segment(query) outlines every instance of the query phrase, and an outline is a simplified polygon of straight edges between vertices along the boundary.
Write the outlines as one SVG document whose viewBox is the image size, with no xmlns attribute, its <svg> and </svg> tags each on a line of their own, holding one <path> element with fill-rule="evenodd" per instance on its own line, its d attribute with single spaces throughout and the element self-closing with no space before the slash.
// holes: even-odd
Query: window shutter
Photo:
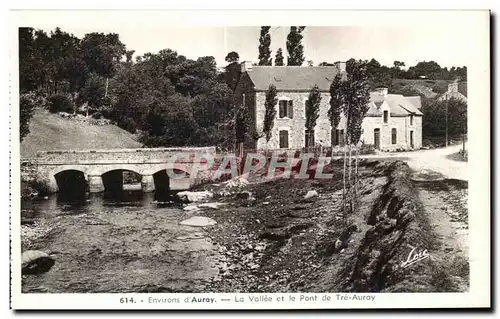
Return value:
<svg viewBox="0 0 500 319">
<path fill-rule="evenodd" d="M 288 102 L 288 116 L 289 118 L 293 118 L 293 102 L 294 101 L 290 100 Z"/>
</svg>

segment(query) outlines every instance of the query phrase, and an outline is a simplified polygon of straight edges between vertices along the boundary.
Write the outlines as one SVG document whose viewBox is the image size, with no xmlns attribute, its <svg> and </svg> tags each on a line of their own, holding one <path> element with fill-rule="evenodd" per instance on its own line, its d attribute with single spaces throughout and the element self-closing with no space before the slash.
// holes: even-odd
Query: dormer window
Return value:
<svg viewBox="0 0 500 319">
<path fill-rule="evenodd" d="M 383 123 L 388 123 L 388 111 L 386 110 L 384 111 L 383 112 Z"/>
<path fill-rule="evenodd" d="M 282 99 L 283 100 L 279 100 L 279 118 L 293 118 L 293 102 L 292 100 L 288 100 Z"/>
</svg>

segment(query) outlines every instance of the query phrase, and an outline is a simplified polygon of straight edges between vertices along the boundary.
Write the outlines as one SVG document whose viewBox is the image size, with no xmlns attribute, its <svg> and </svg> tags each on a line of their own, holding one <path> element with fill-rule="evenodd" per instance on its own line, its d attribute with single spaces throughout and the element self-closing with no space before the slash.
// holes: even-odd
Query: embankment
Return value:
<svg viewBox="0 0 500 319">
<path fill-rule="evenodd" d="M 434 258 L 433 253 L 439 250 L 439 242 L 433 231 L 424 207 L 419 199 L 419 193 L 410 179 L 411 171 L 405 163 L 399 162 L 378 165 L 378 169 L 387 176 L 387 183 L 383 186 L 381 194 L 375 201 L 371 210 L 366 219 L 366 223 L 371 226 L 367 230 L 351 258 L 346 259 L 339 277 L 338 287 L 340 291 L 359 292 L 451 292 L 461 290 L 454 283 L 448 271 L 451 265 L 438 258 Z M 416 254 L 421 257 L 414 260 Z M 467 264 L 462 266 L 469 268 Z"/>
</svg>

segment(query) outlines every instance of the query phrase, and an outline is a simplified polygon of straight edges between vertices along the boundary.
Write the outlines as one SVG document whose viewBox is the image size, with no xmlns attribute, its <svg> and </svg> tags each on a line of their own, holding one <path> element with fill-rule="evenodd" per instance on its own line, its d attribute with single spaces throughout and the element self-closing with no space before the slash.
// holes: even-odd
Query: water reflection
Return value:
<svg viewBox="0 0 500 319">
<path fill-rule="evenodd" d="M 124 211 L 142 209 L 150 209 L 170 207 L 174 208 L 182 205 L 174 201 L 172 196 L 162 197 L 158 201 L 158 196 L 153 193 L 144 193 L 139 190 L 123 190 L 103 193 L 83 193 L 83 195 L 76 196 L 65 193 L 54 194 L 45 198 L 21 199 L 21 216 L 28 218 L 51 218 L 63 215 L 77 215 L 95 212 L 96 211 L 110 211 L 118 213 Z"/>
</svg>

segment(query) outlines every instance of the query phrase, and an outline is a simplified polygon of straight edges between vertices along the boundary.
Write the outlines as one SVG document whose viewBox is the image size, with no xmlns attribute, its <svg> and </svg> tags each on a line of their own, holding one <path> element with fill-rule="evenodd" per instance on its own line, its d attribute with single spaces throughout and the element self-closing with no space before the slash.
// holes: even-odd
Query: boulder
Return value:
<svg viewBox="0 0 500 319">
<path fill-rule="evenodd" d="M 22 275 L 26 275 L 37 274 L 48 272 L 55 263 L 54 258 L 47 253 L 42 251 L 33 250 L 29 250 L 22 253 L 21 260 L 22 271 Z"/>
<path fill-rule="evenodd" d="M 213 193 L 209 191 L 203 191 L 193 192 L 187 191 L 184 191 L 177 193 L 177 195 L 181 200 L 189 202 L 198 202 L 207 199 L 211 198 L 213 195 Z"/>
<path fill-rule="evenodd" d="M 309 191 L 308 191 L 306 195 L 305 194 L 304 199 L 309 199 L 314 197 L 318 197 L 319 195 L 317 191 L 313 190 Z"/>
<path fill-rule="evenodd" d="M 216 202 L 214 203 L 207 203 L 199 204 L 198 207 L 202 208 L 206 208 L 217 209 L 221 206 L 225 205 L 225 203 Z"/>
<path fill-rule="evenodd" d="M 186 211 L 198 211 L 200 210 L 198 206 L 196 205 L 191 205 L 184 207 L 183 210 Z"/>
<path fill-rule="evenodd" d="M 190 218 L 180 222 L 181 225 L 197 227 L 202 227 L 211 226 L 216 224 L 218 223 L 214 220 L 210 218 L 202 216 L 194 216 Z"/>
</svg>

